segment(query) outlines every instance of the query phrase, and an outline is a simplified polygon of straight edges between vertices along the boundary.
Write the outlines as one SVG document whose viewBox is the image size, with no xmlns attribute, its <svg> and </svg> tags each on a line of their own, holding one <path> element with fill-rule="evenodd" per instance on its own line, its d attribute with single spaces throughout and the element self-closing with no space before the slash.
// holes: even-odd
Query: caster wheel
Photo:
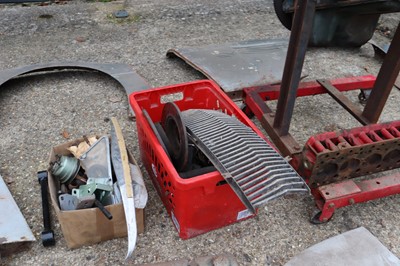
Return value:
<svg viewBox="0 0 400 266">
<path fill-rule="evenodd" d="M 359 102 L 362 104 L 366 104 L 369 98 L 371 91 L 372 90 L 360 90 L 360 92 L 358 96 Z"/>
<path fill-rule="evenodd" d="M 311 217 L 310 222 L 313 224 L 323 224 L 329 221 L 332 217 L 325 221 L 320 221 L 319 219 L 322 213 L 322 211 L 320 211 L 318 212 L 314 215 Z"/>
<path fill-rule="evenodd" d="M 241 107 L 240 108 L 246 115 L 247 117 L 251 119 L 255 116 L 254 114 L 247 105 L 243 103 Z"/>
</svg>

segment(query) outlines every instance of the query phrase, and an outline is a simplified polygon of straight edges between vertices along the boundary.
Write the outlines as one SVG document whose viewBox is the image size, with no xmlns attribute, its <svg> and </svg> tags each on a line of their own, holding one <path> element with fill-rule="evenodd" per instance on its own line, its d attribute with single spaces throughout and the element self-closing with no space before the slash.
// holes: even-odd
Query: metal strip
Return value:
<svg viewBox="0 0 400 266">
<path fill-rule="evenodd" d="M 344 108 L 355 118 L 356 118 L 361 124 L 366 125 L 370 123 L 362 116 L 362 111 L 354 104 L 342 93 L 331 84 L 329 80 L 325 80 L 321 79 L 316 81 L 323 86 L 332 97 Z"/>
<path fill-rule="evenodd" d="M 298 1 L 298 8 L 295 13 L 293 27 L 288 49 L 284 70 L 279 98 L 277 106 L 276 116 L 274 122 L 274 128 L 276 128 L 280 136 L 283 136 L 288 134 L 296 98 L 305 56 L 313 24 L 315 10 L 316 0 Z"/>
</svg>

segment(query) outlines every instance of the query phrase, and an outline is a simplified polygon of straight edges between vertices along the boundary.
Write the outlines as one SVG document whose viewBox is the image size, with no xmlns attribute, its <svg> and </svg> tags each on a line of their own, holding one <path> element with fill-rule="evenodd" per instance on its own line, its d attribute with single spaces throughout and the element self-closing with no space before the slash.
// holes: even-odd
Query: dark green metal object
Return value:
<svg viewBox="0 0 400 266">
<path fill-rule="evenodd" d="M 64 183 L 68 185 L 74 179 L 78 172 L 80 167 L 79 161 L 74 157 L 64 156 L 58 156 L 57 161 L 52 164 L 51 169 L 52 174 L 63 184 Z"/>
<path fill-rule="evenodd" d="M 369 41 L 372 37 L 377 25 L 380 15 L 386 13 L 400 12 L 400 0 L 317 0 L 316 11 L 314 19 L 313 28 L 310 38 L 309 46 L 328 46 L 351 47 L 358 47 Z M 294 12 L 294 0 L 274 0 L 274 6 L 276 14 L 283 25 L 291 31 L 292 26 L 292 20 Z"/>
</svg>

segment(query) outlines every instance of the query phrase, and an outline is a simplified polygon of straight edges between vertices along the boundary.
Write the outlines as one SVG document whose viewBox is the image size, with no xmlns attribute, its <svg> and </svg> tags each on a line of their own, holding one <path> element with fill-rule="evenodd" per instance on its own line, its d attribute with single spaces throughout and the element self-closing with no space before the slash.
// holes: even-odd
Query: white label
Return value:
<svg viewBox="0 0 400 266">
<path fill-rule="evenodd" d="M 246 218 L 252 215 L 252 213 L 247 209 L 239 212 L 238 211 L 237 220 L 238 221 L 242 219 Z"/>
<path fill-rule="evenodd" d="M 172 210 L 171 213 L 172 220 L 178 232 L 180 232 L 180 227 L 179 223 L 174 214 Z"/>
<path fill-rule="evenodd" d="M 151 165 L 154 176 L 157 177 L 157 173 L 156 168 L 154 164 Z"/>
</svg>

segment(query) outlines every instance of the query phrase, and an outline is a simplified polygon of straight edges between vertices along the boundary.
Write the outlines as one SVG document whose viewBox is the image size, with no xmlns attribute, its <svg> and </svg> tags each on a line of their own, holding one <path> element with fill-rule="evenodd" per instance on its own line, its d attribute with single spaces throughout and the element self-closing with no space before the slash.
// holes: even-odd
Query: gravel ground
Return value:
<svg viewBox="0 0 400 266">
<path fill-rule="evenodd" d="M 6 5 L 0 7 L 0 69 L 58 60 L 73 60 L 129 64 L 153 86 L 161 86 L 205 78 L 178 60 L 165 58 L 165 53 L 170 48 L 212 44 L 263 38 L 288 37 L 289 33 L 276 18 L 270 0 L 223 0 L 217 1 L 171 0 L 167 1 L 147 0 L 130 0 L 126 6 L 132 17 L 126 22 L 119 23 L 110 17 L 110 13 L 121 8 L 123 2 L 117 1 L 107 3 L 97 2 L 71 1 L 64 5 L 36 6 Z M 44 75 L 29 76 L 8 82 L 0 90 L 0 125 L 1 131 L 0 172 L 9 184 L 9 188 L 32 230 L 39 241 L 42 224 L 40 192 L 35 173 L 47 167 L 47 159 L 51 146 L 65 142 L 62 132 L 67 131 L 72 139 L 91 133 L 108 133 L 110 128 L 108 118 L 115 116 L 120 120 L 130 151 L 139 159 L 135 124 L 127 118 L 128 104 L 123 89 L 114 81 L 98 73 L 76 72 L 63 72 Z M 366 227 L 396 255 L 400 256 L 399 222 L 395 214 L 399 212 L 400 197 L 395 196 L 340 209 L 329 223 L 317 226 L 309 224 L 308 219 L 315 209 L 312 197 L 286 197 L 272 202 L 262 209 L 257 217 L 184 241 L 179 238 L 168 215 L 143 168 L 149 193 L 149 201 L 146 210 L 146 232 L 139 236 L 133 264 L 156 262 L 227 252 L 232 253 L 242 265 L 281 265 L 306 248 L 327 238 L 360 226 Z M 15 265 L 39 264 L 48 265 L 81 264 L 93 265 L 123 264 L 127 245 L 127 239 L 117 239 L 73 250 L 67 248 L 58 223 L 53 216 L 57 242 L 56 247 L 45 249 L 38 240 L 29 250 L 2 260 L 0 264 Z M 341 77 L 355 75 L 376 74 L 381 63 L 368 44 L 358 49 L 309 49 L 305 65 L 309 75 L 308 79 Z M 291 131 L 301 144 L 311 135 L 321 131 L 353 127 L 359 124 L 328 96 L 316 96 L 297 100 Z M 381 121 L 400 119 L 399 107 L 400 93 L 395 88 L 381 117 Z M 399 20 L 400 15 L 387 15 L 382 18 L 376 36 L 387 42 Z M 349 97 L 355 101 L 358 93 L 349 93 Z"/>
</svg>

